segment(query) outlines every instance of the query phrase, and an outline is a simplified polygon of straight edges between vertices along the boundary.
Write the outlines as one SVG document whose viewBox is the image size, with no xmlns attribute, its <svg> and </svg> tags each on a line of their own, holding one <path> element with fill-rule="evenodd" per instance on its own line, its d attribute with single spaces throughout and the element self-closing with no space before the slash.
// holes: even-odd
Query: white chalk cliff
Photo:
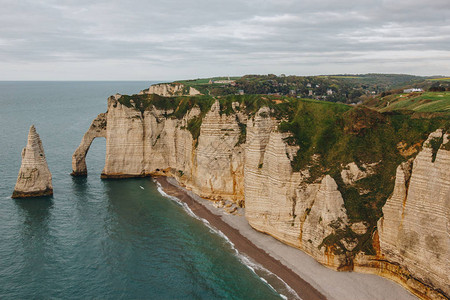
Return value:
<svg viewBox="0 0 450 300">
<path fill-rule="evenodd" d="M 53 194 L 52 177 L 47 164 L 43 147 L 39 136 L 36 131 L 36 130 L 33 124 L 30 128 L 26 147 L 22 151 L 22 161 L 17 180 L 12 197 L 13 198 L 47 196 Z"/>
<path fill-rule="evenodd" d="M 326 266 L 339 270 L 355 270 L 380 274 L 397 280 L 421 297 L 448 297 L 448 274 L 444 272 L 449 268 L 449 218 L 450 152 L 442 148 L 437 152 L 435 162 L 431 161 L 432 151 L 426 146 L 416 158 L 411 171 L 406 163 L 399 167 L 394 193 L 387 201 L 383 211 L 384 217 L 378 222 L 379 238 L 376 231 L 372 237 L 378 255 L 370 256 L 354 251 L 357 241 L 351 237 L 341 238 L 341 232 L 351 232 L 355 235 L 364 235 L 368 226 L 363 222 L 351 223 L 335 178 L 325 174 L 315 181 L 309 183 L 309 171 L 294 172 L 290 164 L 299 148 L 285 143 L 286 134 L 278 131 L 279 120 L 270 117 L 270 108 L 263 107 L 254 115 L 246 115 L 237 103 L 233 104 L 234 112 L 229 114 L 221 113 L 218 100 L 203 116 L 198 139 L 188 129 L 188 123 L 203 114 L 196 105 L 182 117 L 168 117 L 173 111 L 153 107 L 143 110 L 122 104 L 118 95 L 108 98 L 108 112 L 95 119 L 73 156 L 73 174 L 86 175 L 84 157 L 93 138 L 100 136 L 106 137 L 106 158 L 102 178 L 116 178 L 155 175 L 174 176 L 181 183 L 202 197 L 210 199 L 230 199 L 245 207 L 246 217 L 252 227 L 273 236 L 281 241 L 304 251 Z M 364 174 L 351 165 L 343 166 L 343 177 L 348 185 L 372 172 L 369 167 Z M 448 134 L 443 139 L 448 142 Z"/>
<path fill-rule="evenodd" d="M 72 169 L 75 170 L 71 175 L 78 176 L 83 176 L 87 174 L 87 169 L 85 159 L 88 151 L 93 140 L 98 137 L 106 137 L 106 114 L 101 112 L 97 117 L 91 124 L 89 129 L 83 137 L 79 147 L 77 149 L 72 158 Z"/>
<path fill-rule="evenodd" d="M 201 93 L 196 89 L 192 87 L 187 87 L 183 84 L 179 83 L 164 83 L 160 84 L 156 84 L 152 85 L 147 89 L 140 92 L 140 94 L 156 94 L 161 96 L 168 97 L 187 95 L 191 96 L 200 95 Z"/>
<path fill-rule="evenodd" d="M 382 257 L 392 263 L 397 264 L 407 270 L 417 280 L 426 285 L 443 291 L 445 295 L 450 295 L 450 166 L 450 151 L 443 148 L 449 141 L 449 134 L 444 134 L 441 129 L 430 135 L 422 150 L 413 161 L 405 162 L 397 168 L 397 172 L 394 191 L 383 208 L 383 216 L 378 222 L 380 248 Z M 433 150 L 430 144 L 431 139 L 442 139 L 442 144 L 438 150 L 433 161 Z"/>
</svg>

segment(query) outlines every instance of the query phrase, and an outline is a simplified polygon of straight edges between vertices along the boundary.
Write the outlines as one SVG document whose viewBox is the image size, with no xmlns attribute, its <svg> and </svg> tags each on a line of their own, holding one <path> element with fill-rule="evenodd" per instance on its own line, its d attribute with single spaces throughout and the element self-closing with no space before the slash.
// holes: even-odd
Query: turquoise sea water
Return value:
<svg viewBox="0 0 450 300">
<path fill-rule="evenodd" d="M 117 92 L 124 94 L 135 93 L 149 86 L 151 82 L 0 82 L 0 299 L 93 299 L 280 299 L 279 295 L 239 260 L 229 243 L 198 220 L 188 215 L 179 204 L 160 195 L 151 179 L 101 180 L 100 174 L 104 164 L 105 139 L 96 139 L 91 147 L 87 159 L 89 177 L 85 178 L 71 178 L 71 156 L 96 114 L 106 111 L 106 98 Z M 29 127 L 34 124 L 43 142 L 48 164 L 53 176 L 54 197 L 13 200 L 11 196 L 21 163 L 21 150 L 25 146 Z"/>
</svg>

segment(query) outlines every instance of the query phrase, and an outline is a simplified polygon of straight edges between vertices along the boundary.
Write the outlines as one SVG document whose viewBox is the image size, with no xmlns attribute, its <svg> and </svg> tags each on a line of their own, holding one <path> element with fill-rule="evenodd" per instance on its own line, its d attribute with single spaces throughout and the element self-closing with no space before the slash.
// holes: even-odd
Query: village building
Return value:
<svg viewBox="0 0 450 300">
<path fill-rule="evenodd" d="M 421 88 L 412 88 L 408 89 L 404 89 L 403 92 L 406 93 L 419 92 L 423 92 L 423 89 Z"/>
</svg>

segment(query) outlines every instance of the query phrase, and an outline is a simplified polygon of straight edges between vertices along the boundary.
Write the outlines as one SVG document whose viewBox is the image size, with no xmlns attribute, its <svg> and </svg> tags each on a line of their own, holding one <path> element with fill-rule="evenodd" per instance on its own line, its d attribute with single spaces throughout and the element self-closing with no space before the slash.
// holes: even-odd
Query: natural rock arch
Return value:
<svg viewBox="0 0 450 300">
<path fill-rule="evenodd" d="M 73 176 L 87 176 L 86 156 L 91 144 L 94 139 L 98 137 L 102 137 L 106 138 L 107 118 L 107 113 L 101 113 L 92 122 L 90 127 L 86 133 L 85 133 L 79 146 L 74 153 L 72 157 L 72 166 L 73 172 L 70 174 Z"/>
</svg>

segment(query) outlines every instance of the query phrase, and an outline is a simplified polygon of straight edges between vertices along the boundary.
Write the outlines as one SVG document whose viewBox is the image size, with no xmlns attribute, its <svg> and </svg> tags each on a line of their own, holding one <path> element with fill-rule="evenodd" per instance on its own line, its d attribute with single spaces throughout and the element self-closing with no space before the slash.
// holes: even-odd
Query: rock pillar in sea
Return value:
<svg viewBox="0 0 450 300">
<path fill-rule="evenodd" d="M 100 113 L 97 117 L 91 124 L 91 125 L 87 132 L 85 133 L 79 146 L 74 153 L 72 157 L 72 166 L 73 172 L 70 174 L 73 176 L 86 176 L 87 172 L 86 161 L 85 161 L 87 153 L 93 140 L 98 137 L 106 137 L 107 119 L 107 113 Z"/>
<path fill-rule="evenodd" d="M 41 140 L 35 129 L 34 125 L 32 125 L 29 131 L 27 145 L 22 151 L 22 162 L 18 177 L 12 197 L 15 198 L 45 196 L 52 195 L 53 193 L 52 180 L 52 176 L 47 164 Z"/>
</svg>

